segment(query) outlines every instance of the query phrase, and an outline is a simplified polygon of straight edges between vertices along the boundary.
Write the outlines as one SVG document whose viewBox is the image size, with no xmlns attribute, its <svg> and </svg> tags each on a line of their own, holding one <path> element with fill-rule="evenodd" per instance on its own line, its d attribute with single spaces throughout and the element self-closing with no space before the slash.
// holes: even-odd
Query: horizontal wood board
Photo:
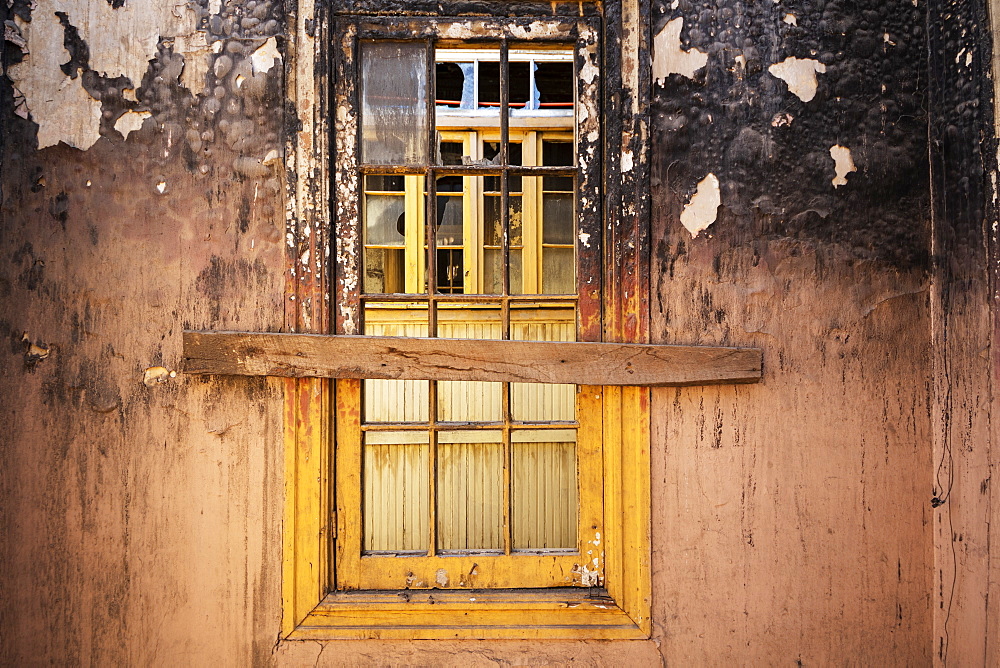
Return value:
<svg viewBox="0 0 1000 668">
<path fill-rule="evenodd" d="M 762 356 L 760 349 L 615 343 L 518 341 L 237 332 L 184 331 L 184 372 L 194 374 L 420 380 L 450 380 L 638 386 L 678 386 L 758 382 L 761 378 Z"/>
</svg>

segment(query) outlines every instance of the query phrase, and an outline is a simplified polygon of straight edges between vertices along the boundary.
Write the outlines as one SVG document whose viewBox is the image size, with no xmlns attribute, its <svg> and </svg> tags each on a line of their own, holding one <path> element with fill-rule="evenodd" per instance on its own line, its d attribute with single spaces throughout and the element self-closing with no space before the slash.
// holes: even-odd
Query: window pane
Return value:
<svg viewBox="0 0 1000 668">
<path fill-rule="evenodd" d="M 561 420 L 571 421 L 576 419 L 576 386 L 571 384 L 511 383 L 511 403 L 513 419 L 523 421 L 540 421 Z M 575 309 L 523 309 L 513 308 L 511 316 L 511 340 L 552 341 L 574 341 L 576 337 Z"/>
<path fill-rule="evenodd" d="M 503 449 L 500 431 L 468 431 L 464 432 L 440 432 L 438 441 L 437 520 L 438 548 L 442 550 L 503 550 Z"/>
<path fill-rule="evenodd" d="M 483 294 L 502 294 L 502 251 L 498 249 L 485 249 L 483 264 Z M 522 250 L 512 248 L 509 255 L 510 289 L 510 294 L 523 294 L 523 277 Z"/>
<path fill-rule="evenodd" d="M 575 97 L 574 92 L 574 83 L 573 64 L 569 62 L 538 62 L 534 75 L 539 97 L 539 104 L 542 109 L 549 109 L 572 108 Z"/>
<path fill-rule="evenodd" d="M 438 164 L 447 165 L 461 165 L 465 163 L 464 157 L 464 148 L 462 142 L 449 142 L 443 141 L 439 143 L 440 155 L 438 159 Z"/>
<path fill-rule="evenodd" d="M 405 292 L 405 250 L 401 248 L 365 248 L 365 269 L 363 287 L 364 292 L 380 294 L 385 293 L 400 293 Z"/>
<path fill-rule="evenodd" d="M 403 195 L 365 195 L 365 215 L 366 245 L 383 245 L 403 246 L 405 241 L 404 237 L 405 223 L 404 219 L 405 203 Z"/>
<path fill-rule="evenodd" d="M 426 422 L 428 417 L 429 382 L 422 380 L 392 380 L 368 379 L 362 381 L 364 410 L 363 415 L 364 422 Z M 366 306 L 365 311 L 364 334 L 382 336 L 426 337 L 428 333 L 426 307 L 412 308 L 384 303 L 373 303 Z"/>
<path fill-rule="evenodd" d="M 364 551 L 426 551 L 429 531 L 429 483 L 427 434 L 393 433 L 367 433 L 363 459 Z M 389 444 L 370 441 L 402 441 Z M 423 443 L 407 443 L 422 438 Z"/>
<path fill-rule="evenodd" d="M 475 84 L 474 75 L 474 63 L 437 62 L 436 67 L 436 105 L 454 109 L 474 109 Z"/>
<path fill-rule="evenodd" d="M 514 549 L 574 549 L 577 544 L 577 488 L 575 442 L 559 442 L 552 440 L 556 435 L 552 431 L 513 431 L 512 456 L 512 528 Z M 576 438 L 572 430 L 559 430 L 559 435 Z"/>
<path fill-rule="evenodd" d="M 543 248 L 542 267 L 542 293 L 547 294 L 570 294 L 575 293 L 576 278 L 575 273 L 574 248 Z"/>
<path fill-rule="evenodd" d="M 562 193 L 543 193 L 543 242 L 547 244 L 556 244 L 573 245 L 574 241 L 574 195 Z"/>
<path fill-rule="evenodd" d="M 427 163 L 427 94 L 426 49 L 424 44 L 416 42 L 367 42 L 362 45 L 361 61 L 362 71 L 361 97 L 362 161 L 368 164 L 417 165 Z"/>
<path fill-rule="evenodd" d="M 438 419 L 442 421 L 498 421 L 502 419 L 501 402 L 502 383 L 475 381 L 438 381 Z M 438 314 L 438 333 L 441 338 L 484 339 L 502 339 L 502 325 L 499 309 L 495 306 L 473 307 L 455 304 L 440 304 Z"/>
</svg>

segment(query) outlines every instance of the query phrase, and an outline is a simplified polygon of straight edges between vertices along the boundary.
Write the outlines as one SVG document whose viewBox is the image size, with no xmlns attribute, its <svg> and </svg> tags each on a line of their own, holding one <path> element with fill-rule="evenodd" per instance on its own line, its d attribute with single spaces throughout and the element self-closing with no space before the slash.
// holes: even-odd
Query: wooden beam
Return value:
<svg viewBox="0 0 1000 668">
<path fill-rule="evenodd" d="M 424 380 L 456 380 L 638 386 L 675 386 L 758 382 L 761 377 L 762 355 L 760 349 L 609 343 L 517 341 L 237 332 L 212 332 L 184 331 L 184 371 L 193 374 Z"/>
</svg>

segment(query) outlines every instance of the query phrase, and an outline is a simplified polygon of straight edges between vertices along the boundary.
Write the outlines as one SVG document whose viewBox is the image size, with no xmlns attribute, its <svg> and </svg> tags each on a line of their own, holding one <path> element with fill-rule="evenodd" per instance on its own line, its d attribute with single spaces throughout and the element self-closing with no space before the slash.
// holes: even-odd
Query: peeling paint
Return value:
<svg viewBox="0 0 1000 668">
<path fill-rule="evenodd" d="M 717 217 L 717 210 L 721 203 L 720 185 L 717 177 L 710 173 L 698 183 L 696 191 L 681 213 L 680 222 L 691 234 L 692 238 L 697 237 L 699 233 L 714 223 Z"/>
<path fill-rule="evenodd" d="M 280 59 L 281 55 L 277 49 L 276 38 L 270 37 L 265 43 L 251 54 L 250 58 L 254 73 L 267 73 L 274 65 L 276 60 Z"/>
<path fill-rule="evenodd" d="M 789 57 L 784 60 L 769 67 L 768 72 L 785 82 L 791 92 L 804 102 L 809 102 L 815 97 L 818 85 L 816 73 L 826 73 L 826 65 L 814 59 L 801 59 L 794 57 Z"/>
<path fill-rule="evenodd" d="M 850 149 L 839 145 L 835 145 L 830 148 L 830 154 L 835 163 L 835 170 L 836 174 L 832 181 L 834 188 L 847 184 L 847 174 L 857 171 Z"/>
<path fill-rule="evenodd" d="M 787 13 L 783 18 L 783 22 L 789 25 L 793 26 L 797 26 L 797 19 L 795 15 L 791 13 Z"/>
<path fill-rule="evenodd" d="M 435 576 L 435 581 L 438 586 L 442 588 L 446 588 L 449 583 L 449 579 L 446 570 L 442 568 L 443 569 L 437 569 Z"/>
<path fill-rule="evenodd" d="M 132 132 L 139 130 L 142 126 L 144 120 L 151 117 L 151 112 L 145 111 L 138 112 L 132 111 L 128 111 L 119 118 L 115 124 L 115 128 L 127 139 Z"/>
<path fill-rule="evenodd" d="M 654 38 L 654 54 L 652 62 L 652 77 L 658 84 L 663 85 L 670 74 L 679 74 L 690 79 L 694 78 L 695 74 L 707 64 L 708 55 L 694 48 L 687 50 L 682 49 L 681 34 L 684 22 L 683 17 L 669 21 Z"/>
<path fill-rule="evenodd" d="M 64 27 L 54 13 L 59 12 L 76 31 L 87 48 L 87 66 L 96 73 L 111 79 L 125 76 L 132 91 L 139 86 L 153 59 L 157 56 L 160 39 L 175 38 L 175 53 L 184 54 L 186 50 L 203 51 L 204 38 L 195 36 L 196 9 L 188 3 L 177 0 L 162 3 L 151 0 L 133 0 L 117 9 L 107 3 L 84 0 L 55 0 L 47 3 L 45 11 L 35 12 L 31 21 L 20 26 L 29 52 L 21 62 L 11 66 L 7 72 L 15 87 L 24 94 L 24 110 L 38 126 L 38 147 L 43 148 L 62 142 L 85 151 L 100 138 L 101 103 L 84 89 L 83 80 L 73 68 L 68 74 L 61 70 L 67 59 L 67 50 L 48 46 L 64 43 Z"/>
</svg>

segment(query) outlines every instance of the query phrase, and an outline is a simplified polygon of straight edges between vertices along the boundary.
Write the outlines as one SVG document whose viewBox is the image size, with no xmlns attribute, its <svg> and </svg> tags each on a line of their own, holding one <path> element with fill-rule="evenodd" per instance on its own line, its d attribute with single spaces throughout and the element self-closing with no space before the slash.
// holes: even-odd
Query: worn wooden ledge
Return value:
<svg viewBox="0 0 1000 668">
<path fill-rule="evenodd" d="M 637 386 L 675 386 L 759 382 L 762 358 L 760 349 L 608 343 L 519 341 L 237 332 L 184 331 L 184 371 L 193 374 L 421 380 L 451 380 Z"/>
</svg>

